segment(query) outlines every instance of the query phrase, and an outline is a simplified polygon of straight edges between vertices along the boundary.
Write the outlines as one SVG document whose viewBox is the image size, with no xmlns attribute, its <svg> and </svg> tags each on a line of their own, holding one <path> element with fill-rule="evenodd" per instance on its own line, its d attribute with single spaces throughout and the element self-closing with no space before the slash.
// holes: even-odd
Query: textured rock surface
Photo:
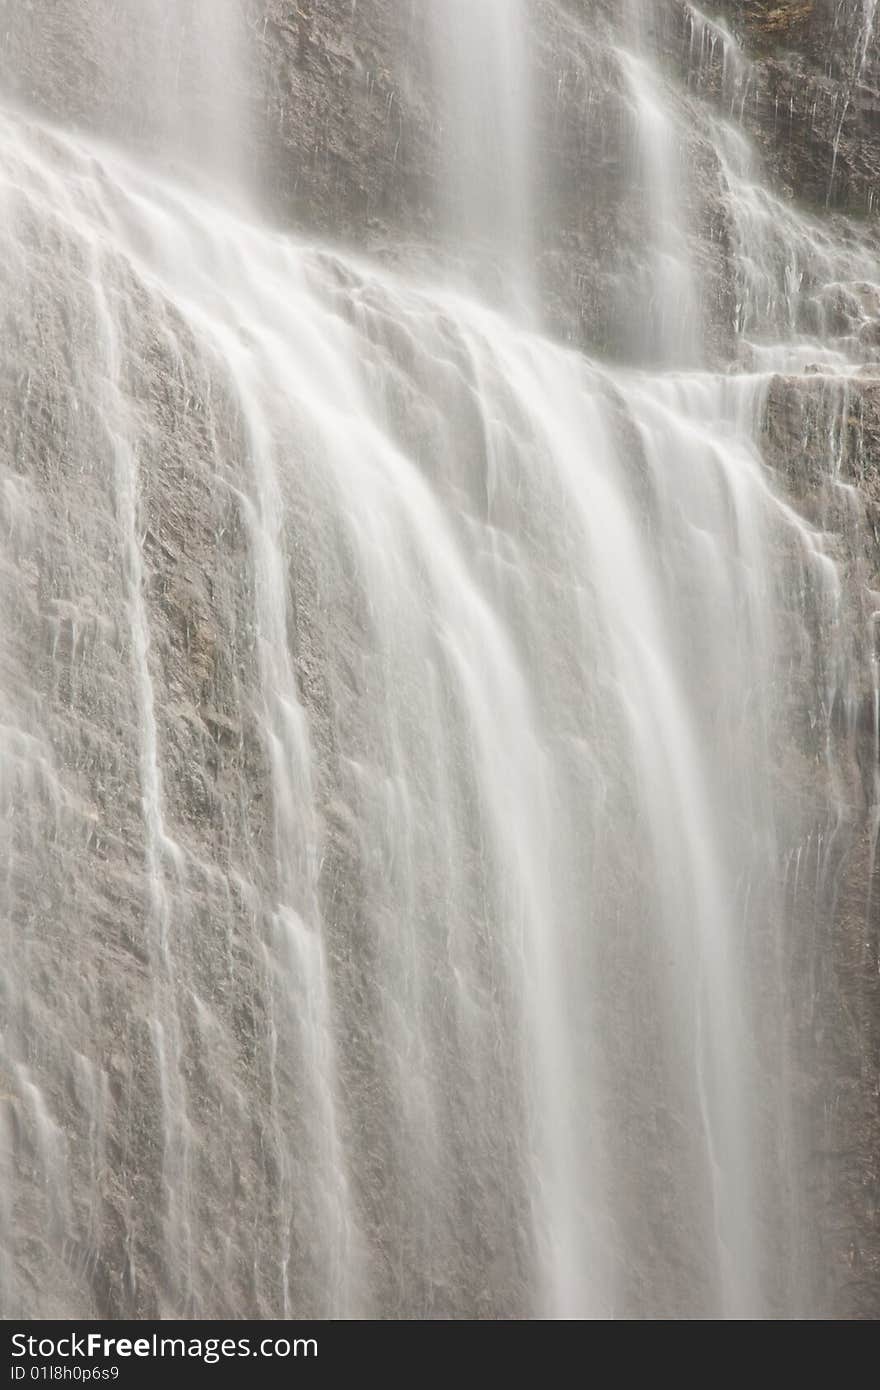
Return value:
<svg viewBox="0 0 880 1390">
<path fill-rule="evenodd" d="M 38 111 L 110 136 L 179 170 L 235 142 L 241 183 L 275 221 L 304 235 L 344 243 L 407 270 L 443 263 L 452 275 L 473 273 L 472 256 L 444 221 L 438 81 L 424 43 L 425 6 L 397 1 L 241 0 L 245 60 L 229 105 L 235 116 L 221 136 L 211 128 L 212 80 L 179 34 L 190 118 L 187 139 L 171 153 L 143 72 L 120 68 L 117 55 L 134 49 L 113 0 L 0 0 L 0 72 L 5 90 Z M 92 1282 L 94 1308 L 148 1315 L 157 1311 L 156 1229 L 138 1226 L 132 1248 L 124 1221 L 127 1164 L 154 1149 L 158 1084 L 146 1014 L 126 1012 L 148 975 L 136 898 L 143 851 L 136 769 L 120 729 L 133 712 L 115 707 L 131 651 L 105 614 L 84 612 L 79 594 L 95 587 L 66 497 L 76 488 L 111 534 L 118 518 L 107 484 L 113 459 L 94 456 L 92 471 L 73 471 L 98 436 L 95 401 L 74 402 L 65 373 L 45 361 L 33 383 L 20 364 L 42 360 L 44 340 L 78 344 L 51 293 L 34 280 L 30 340 L 6 336 L 3 394 L 24 401 L 24 419 L 3 413 L 1 442 L 22 494 L 5 496 L 17 565 L 0 576 L 20 683 L 51 691 L 44 718 L 56 750 L 83 757 L 79 801 L 58 809 L 48 773 L 43 805 L 71 819 L 81 849 L 65 863 L 66 900 L 29 904 L 25 948 L 35 976 L 46 979 L 64 922 L 97 892 L 102 934 L 78 943 L 71 967 L 101 981 L 111 1046 L 107 1108 L 127 1114 L 119 1149 L 100 1156 L 98 1215 L 108 1256 L 93 1268 L 88 1249 L 71 1256 Z M 193 862 L 243 871 L 235 902 L 206 869 L 190 929 L 221 917 L 228 925 L 228 974 L 192 949 L 191 970 L 242 1047 L 227 1067 L 242 1088 L 271 1086 L 248 1043 L 268 1025 L 272 990 L 243 946 L 256 918 L 248 895 L 260 891 L 273 828 L 265 790 L 269 775 L 245 675 L 255 664 L 245 537 L 236 505 L 213 485 L 207 421 L 165 338 L 134 335 L 124 367 L 128 395 L 143 403 L 144 551 L 159 735 L 169 761 L 169 820 Z M 652 8 L 653 36 L 676 92 L 689 254 L 702 287 L 704 349 L 711 364 L 732 362 L 743 297 L 734 268 L 735 228 L 707 111 L 732 117 L 757 145 L 781 206 L 809 208 L 837 237 L 870 233 L 880 188 L 880 58 L 866 25 L 868 6 L 824 0 L 720 0 L 707 8 L 741 39 L 745 56 L 734 72 L 689 5 L 672 0 Z M 876 828 L 866 815 L 878 762 L 873 686 L 865 677 L 852 708 L 837 711 L 840 739 L 856 748 L 840 788 L 825 786 L 805 729 L 787 774 L 802 800 L 805 825 L 821 818 L 832 791 L 839 822 L 825 826 L 830 849 L 813 846 L 815 882 L 822 857 L 825 898 L 794 884 L 790 955 L 796 1123 L 811 1160 L 806 1180 L 818 1229 L 801 1233 L 820 1273 L 811 1306 L 828 1316 L 877 1316 L 880 1273 L 880 893 L 874 859 Z M 611 359 L 653 355 L 644 321 L 625 311 L 654 212 L 639 189 L 636 123 L 614 54 L 615 0 L 535 0 L 531 5 L 535 167 L 533 242 L 542 319 L 552 334 Z M 818 371 L 775 378 L 767 392 L 762 436 L 766 459 L 803 515 L 833 541 L 862 632 L 871 631 L 880 584 L 880 384 L 865 370 L 843 377 Z M 395 1161 L 376 1119 L 388 1105 L 383 1076 L 353 1027 L 341 1063 L 350 1094 L 370 1097 L 351 1122 L 371 1175 L 363 1197 L 370 1234 L 378 1240 Z M 205 1186 L 269 1224 L 272 1214 L 271 1136 L 254 1132 L 239 1169 L 205 1147 L 198 1154 Z M 321 788 L 329 845 L 320 890 L 337 921 L 358 922 L 362 867 L 348 806 Z M 494 1293 L 480 1287 L 479 1268 L 466 1271 L 467 1288 L 435 1295 L 451 1311 L 523 1312 L 529 1251 L 524 1240 L 519 1267 L 499 1267 Z M 301 622 L 301 682 L 326 767 L 335 759 L 320 628 Z M 871 353 L 880 345 L 880 305 L 870 284 L 833 288 L 835 332 Z M 262 1292 L 249 1286 L 247 1250 L 230 1263 L 224 1309 L 259 1312 Z M 370 990 L 370 965 L 334 939 L 340 977 L 353 999 Z M 50 985 L 39 1016 L 28 1021 L 52 1052 Z M 188 1075 L 196 1075 L 204 1038 L 179 1039 Z M 631 1284 L 662 1269 L 659 1236 Z M 84 649 L 95 677 L 87 701 L 76 683 Z M 73 1117 L 81 1095 L 54 1094 L 53 1114 Z M 480 284 L 487 297 L 504 301 L 503 271 Z M 384 1299 L 405 1301 L 389 1259 Z M 15 825 L 21 855 L 42 825 Z M 37 500 L 38 527 L 19 531 L 20 519 Z M 304 612 L 319 607 L 305 577 L 300 578 Z M 504 1213 L 505 1194 L 489 1192 L 485 1210 Z M 89 313 L 65 310 L 88 336 Z M 199 1116 L 207 1131 L 224 1116 Z M 61 1272 L 54 1306 L 65 1306 Z M 97 1081 L 83 1070 L 83 1095 Z M 158 1190 L 142 1203 L 159 1211 Z M 148 4 L 143 25 L 160 23 Z M 47 434 L 64 446 L 47 453 Z M 365 615 L 347 611 L 353 630 Z"/>
<path fill-rule="evenodd" d="M 866 813 L 878 776 L 877 724 L 874 689 L 866 682 L 860 701 L 837 718 L 855 730 L 858 768 L 846 784 L 841 821 L 827 827 L 834 863 L 828 895 L 799 894 L 792 923 L 793 996 L 803 1001 L 791 1011 L 801 1064 L 796 1086 L 801 1125 L 809 1155 L 809 1192 L 819 1217 L 814 1264 L 820 1275 L 815 1297 L 824 1316 L 876 1318 L 880 1257 L 880 1085 L 880 909 L 877 901 L 876 828 Z M 880 379 L 870 375 L 842 379 L 820 375 L 774 379 L 767 396 L 764 434 L 766 459 L 779 471 L 803 515 L 837 538 L 837 554 L 846 574 L 848 592 L 861 597 L 864 629 L 876 643 L 876 596 L 880 590 Z M 815 779 L 806 768 L 801 795 L 807 800 L 817 794 Z M 828 473 L 829 454 L 836 466 Z"/>
</svg>

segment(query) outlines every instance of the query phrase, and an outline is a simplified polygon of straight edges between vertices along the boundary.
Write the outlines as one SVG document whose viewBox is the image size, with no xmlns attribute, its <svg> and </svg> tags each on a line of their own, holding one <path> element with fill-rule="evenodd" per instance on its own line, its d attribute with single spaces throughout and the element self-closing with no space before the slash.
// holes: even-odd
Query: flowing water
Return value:
<svg viewBox="0 0 880 1390">
<path fill-rule="evenodd" d="M 530 76 L 523 0 L 445 0 L 445 4 L 430 7 L 429 32 L 438 88 L 443 160 L 440 211 L 453 236 L 466 245 L 476 245 L 488 256 L 500 257 L 512 277 L 511 291 L 526 295 L 522 281 L 528 276 L 529 232 L 532 210 Z"/>
<path fill-rule="evenodd" d="M 527 315 L 487 308 L 476 291 L 423 282 L 270 229 L 131 157 L 7 107 L 0 116 L 0 276 L 4 310 L 0 581 L 0 850 L 3 928 L 0 1077 L 0 1305 L 6 1316 L 757 1316 L 811 1311 L 810 1195 L 803 1191 L 789 1018 L 797 924 L 821 906 L 845 839 L 857 722 L 876 704 L 867 610 L 822 519 L 803 519 L 760 457 L 759 431 L 773 371 L 821 361 L 831 389 L 865 353 L 858 331 L 870 318 L 872 248 L 775 201 L 739 122 L 731 83 L 743 81 L 729 34 L 693 13 L 688 84 L 674 99 L 643 38 L 624 25 L 609 49 L 634 129 L 632 179 L 642 180 L 652 231 L 641 292 L 653 305 L 659 370 L 611 367 L 550 341 Z M 448 172 L 445 203 L 457 238 L 510 249 L 511 280 L 528 274 L 527 22 L 520 8 L 485 0 L 468 49 L 443 83 L 452 149 L 473 114 L 480 143 Z M 713 143 L 733 227 L 741 369 L 714 375 L 701 365 L 698 278 L 689 259 L 679 124 L 697 112 Z M 854 491 L 836 483 L 830 439 L 828 496 L 858 513 Z M 727 101 L 701 104 L 720 53 Z"/>
</svg>

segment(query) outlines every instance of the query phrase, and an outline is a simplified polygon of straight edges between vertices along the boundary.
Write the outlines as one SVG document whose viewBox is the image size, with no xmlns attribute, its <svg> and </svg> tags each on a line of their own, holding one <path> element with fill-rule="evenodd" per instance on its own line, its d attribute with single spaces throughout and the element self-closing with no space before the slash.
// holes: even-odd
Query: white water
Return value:
<svg viewBox="0 0 880 1390">
<path fill-rule="evenodd" d="M 476 258 L 481 276 L 488 279 L 496 298 L 520 315 L 534 311 L 532 277 L 534 202 L 532 184 L 532 116 L 529 93 L 531 89 L 526 8 L 522 0 L 448 0 L 430 7 L 428 22 L 439 102 L 443 165 L 438 212 L 457 248 Z"/>
<path fill-rule="evenodd" d="M 870 255 L 791 211 L 778 217 L 736 123 L 709 116 L 734 215 L 742 339 L 753 339 L 757 372 L 716 376 L 700 369 L 686 224 L 668 194 L 682 162 L 674 108 L 646 53 L 617 53 L 642 142 L 638 158 L 656 233 L 645 273 L 668 294 L 659 314 L 663 360 L 690 368 L 651 374 L 607 367 L 564 349 L 469 295 L 420 284 L 258 226 L 109 150 L 6 110 L 0 119 L 0 272 L 11 330 L 3 368 L 17 395 L 2 465 L 2 861 L 4 865 L 2 1295 L 5 1315 L 84 1317 L 109 1310 L 169 1316 L 750 1316 L 808 1311 L 813 1272 L 799 1260 L 810 1215 L 798 1192 L 786 1033 L 789 876 L 822 875 L 820 837 L 847 817 L 847 747 L 831 717 L 842 701 L 852 724 L 863 687 L 858 602 L 851 615 L 832 538 L 799 517 L 761 461 L 756 442 L 772 368 L 826 351 L 840 370 L 859 338 L 800 323 L 807 287 L 867 279 Z M 453 89 L 488 71 L 485 112 L 499 119 L 503 202 L 483 203 L 477 160 L 462 171 L 458 236 L 505 238 L 520 265 L 529 182 L 510 77 L 522 73 L 522 29 L 492 4 Z M 817 829 L 800 793 L 803 723 L 829 788 Z"/>
</svg>

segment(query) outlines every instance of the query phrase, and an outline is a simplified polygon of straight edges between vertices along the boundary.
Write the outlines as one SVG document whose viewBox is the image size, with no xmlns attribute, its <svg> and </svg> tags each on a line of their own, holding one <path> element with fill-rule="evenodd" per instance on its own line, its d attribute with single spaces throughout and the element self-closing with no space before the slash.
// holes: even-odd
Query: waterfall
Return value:
<svg viewBox="0 0 880 1390">
<path fill-rule="evenodd" d="M 436 215 L 467 275 L 422 275 L 292 233 L 181 177 L 177 162 L 197 157 L 236 178 L 232 7 L 214 48 L 194 49 L 160 4 L 121 9 L 160 26 L 163 162 L 9 104 L 0 109 L 0 280 L 4 313 L 0 471 L 0 921 L 0 1306 L 5 1317 L 754 1317 L 810 1314 L 814 1281 L 790 1020 L 799 925 L 831 900 L 852 811 L 857 722 L 877 703 L 865 611 L 827 517 L 801 506 L 761 454 L 761 431 L 776 374 L 819 363 L 833 393 L 866 349 L 874 247 L 775 197 L 728 91 L 747 66 L 729 32 L 690 10 L 685 81 L 674 91 L 644 35 L 621 23 L 606 39 L 650 237 L 629 312 L 644 312 L 645 366 L 610 362 L 558 342 L 539 327 L 528 4 L 451 4 L 428 26 L 446 156 Z M 676 197 L 693 121 L 710 147 L 729 220 L 739 362 L 714 370 L 703 341 L 701 284 L 687 202 Z M 831 440 L 826 494 L 863 522 L 856 490 L 835 481 Z M 481 273 L 492 262 L 510 294 L 481 294 Z M 706 97 L 721 60 L 723 101 Z"/>
<path fill-rule="evenodd" d="M 440 213 L 460 247 L 477 254 L 477 263 L 484 277 L 494 257 L 502 283 L 498 288 L 499 298 L 521 311 L 530 305 L 529 263 L 533 253 L 531 227 L 533 216 L 530 92 L 526 13 L 522 0 L 449 0 L 430 7 L 429 32 L 440 97 L 443 149 L 443 178 L 440 196 Z"/>
</svg>

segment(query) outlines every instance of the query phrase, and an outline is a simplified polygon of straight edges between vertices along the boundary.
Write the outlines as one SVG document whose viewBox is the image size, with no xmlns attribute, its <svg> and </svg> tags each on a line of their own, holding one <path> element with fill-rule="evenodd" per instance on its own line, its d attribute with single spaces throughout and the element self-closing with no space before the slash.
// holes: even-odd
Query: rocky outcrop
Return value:
<svg viewBox="0 0 880 1390">
<path fill-rule="evenodd" d="M 725 17 L 753 59 L 742 115 L 780 185 L 793 195 L 820 208 L 836 207 L 860 216 L 875 212 L 880 196 L 880 20 L 871 4 L 858 0 L 842 5 L 832 0 L 759 1 L 721 0 L 711 11 Z"/>
</svg>

